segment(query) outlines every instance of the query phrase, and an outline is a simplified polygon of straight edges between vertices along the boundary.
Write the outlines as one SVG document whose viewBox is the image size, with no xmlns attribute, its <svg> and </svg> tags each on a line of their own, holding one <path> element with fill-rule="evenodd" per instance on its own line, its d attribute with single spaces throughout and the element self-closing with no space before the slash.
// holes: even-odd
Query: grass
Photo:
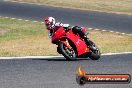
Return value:
<svg viewBox="0 0 132 88">
<path fill-rule="evenodd" d="M 38 22 L 38 23 L 29 22 L 14 20 L 9 19 L 5 18 L 0 18 L 0 47 L 1 45 L 0 52 L 0 56 L 35 56 L 44 55 L 42 56 L 49 55 L 59 55 L 56 51 L 56 45 L 51 44 L 51 42 L 47 35 L 47 32 L 44 25 Z M 132 51 L 132 36 L 122 35 L 113 33 L 96 31 L 91 31 L 89 35 L 90 39 L 94 41 L 99 47 L 102 53 L 106 53 L 123 52 Z"/>
<path fill-rule="evenodd" d="M 1 32 L 0 30 L 1 34 L 0 37 L 0 41 L 2 41 L 16 39 L 25 38 L 23 37 L 31 36 L 42 35 L 42 31 L 44 36 L 45 35 L 47 34 L 41 29 L 43 28 L 41 24 L 36 25 L 32 22 L 28 22 L 15 20 L 10 19 L 0 18 L 0 28 Z M 4 32 L 6 33 L 3 33 Z"/>
<path fill-rule="evenodd" d="M 132 13 L 132 0 L 15 0 L 13 1 L 26 2 L 37 3 L 49 5 L 56 6 L 58 6 L 72 8 L 86 9 L 91 10 L 96 10 L 110 12 L 119 12 L 128 13 Z"/>
</svg>

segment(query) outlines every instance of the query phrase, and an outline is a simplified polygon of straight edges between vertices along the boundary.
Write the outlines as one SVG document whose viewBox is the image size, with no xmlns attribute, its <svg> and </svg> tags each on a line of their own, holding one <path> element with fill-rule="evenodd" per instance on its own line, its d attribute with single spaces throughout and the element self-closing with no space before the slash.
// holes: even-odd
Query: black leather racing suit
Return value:
<svg viewBox="0 0 132 88">
<path fill-rule="evenodd" d="M 91 42 L 87 36 L 82 30 L 82 28 L 78 26 L 74 26 L 72 29 L 73 33 L 75 33 L 79 34 L 82 39 L 84 39 L 84 40 L 88 46 L 92 45 Z"/>
</svg>

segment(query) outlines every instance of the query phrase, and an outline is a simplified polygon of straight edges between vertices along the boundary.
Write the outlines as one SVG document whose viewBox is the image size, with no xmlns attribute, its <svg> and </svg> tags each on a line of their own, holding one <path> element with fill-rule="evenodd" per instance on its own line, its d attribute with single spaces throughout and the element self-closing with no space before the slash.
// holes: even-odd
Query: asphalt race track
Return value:
<svg viewBox="0 0 132 88">
<path fill-rule="evenodd" d="M 61 57 L 62 58 L 55 58 L 37 59 L 39 58 L 33 59 L 21 59 L 13 60 L 15 59 L 9 60 L 0 60 L 0 88 L 82 88 L 82 87 L 76 83 L 76 71 L 77 67 L 81 65 L 86 71 L 88 73 L 97 73 L 104 74 L 104 73 L 108 74 L 112 73 L 117 74 L 128 74 L 132 75 L 132 54 L 124 54 L 120 55 L 103 56 L 99 59 L 101 60 L 96 61 L 84 59 L 79 59 L 76 61 L 65 61 L 65 59 Z M 83 88 L 132 88 L 132 83 L 128 83 L 130 84 L 85 84 L 83 87 Z"/>
<path fill-rule="evenodd" d="M 28 19 L 33 20 L 43 21 L 44 17 L 48 16 L 52 16 L 56 18 L 58 22 L 59 21 L 65 23 L 70 23 L 68 24 L 74 25 L 85 26 L 95 28 L 115 31 L 122 32 L 130 34 L 132 34 L 132 16 L 126 15 L 121 15 L 99 12 L 94 11 L 78 10 L 68 9 L 53 7 L 46 6 L 42 6 L 27 4 L 14 3 L 10 2 L 6 2 L 0 1 L 0 16 L 4 16 L 20 18 Z"/>
</svg>

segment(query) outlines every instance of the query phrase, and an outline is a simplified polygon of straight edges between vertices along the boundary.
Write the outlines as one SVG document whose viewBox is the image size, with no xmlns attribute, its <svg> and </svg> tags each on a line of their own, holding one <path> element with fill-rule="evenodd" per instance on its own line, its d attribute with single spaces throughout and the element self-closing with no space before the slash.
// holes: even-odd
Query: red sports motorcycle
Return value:
<svg viewBox="0 0 132 88">
<path fill-rule="evenodd" d="M 57 31 L 53 32 L 51 36 L 50 35 L 53 44 L 54 44 L 58 45 L 57 50 L 58 53 L 63 55 L 67 60 L 76 60 L 76 58 L 88 58 L 88 57 L 93 60 L 98 60 L 100 57 L 100 51 L 96 45 L 91 41 L 90 42 L 92 43 L 92 47 L 94 47 L 94 49 L 90 49 L 89 46 L 87 46 L 84 40 L 78 35 L 73 33 L 72 30 L 65 31 L 65 28 L 64 27 L 60 27 Z M 84 27 L 82 27 L 84 33 L 87 33 L 87 29 Z"/>
</svg>

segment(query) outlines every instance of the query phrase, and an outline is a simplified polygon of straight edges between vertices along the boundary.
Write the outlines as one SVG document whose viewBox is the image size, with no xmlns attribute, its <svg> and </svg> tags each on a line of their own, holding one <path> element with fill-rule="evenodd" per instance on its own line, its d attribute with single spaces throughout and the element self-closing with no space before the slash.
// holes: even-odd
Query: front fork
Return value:
<svg viewBox="0 0 132 88">
<path fill-rule="evenodd" d="M 63 42 L 68 49 L 72 48 L 71 47 L 67 39 L 65 41 L 61 41 L 59 42 Z"/>
<path fill-rule="evenodd" d="M 59 42 L 59 43 L 62 42 L 64 43 L 67 49 L 70 49 L 71 47 L 67 39 L 64 41 L 64 40 Z M 61 53 L 61 51 L 59 46 L 58 44 L 57 51 L 60 55 Z"/>
</svg>

